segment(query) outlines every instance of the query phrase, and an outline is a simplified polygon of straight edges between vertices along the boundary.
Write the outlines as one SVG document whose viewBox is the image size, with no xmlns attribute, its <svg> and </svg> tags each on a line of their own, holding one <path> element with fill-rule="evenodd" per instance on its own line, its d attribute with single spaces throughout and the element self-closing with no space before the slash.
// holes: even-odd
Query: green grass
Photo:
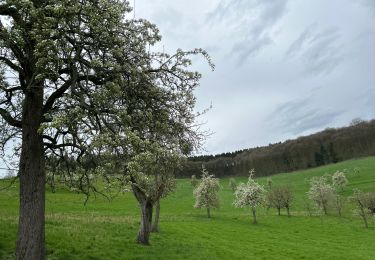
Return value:
<svg viewBox="0 0 375 260">
<path fill-rule="evenodd" d="M 329 216 L 307 216 L 303 206 L 303 199 L 308 189 L 307 179 L 339 170 L 348 169 L 349 185 L 345 188 L 344 195 L 350 196 L 354 187 L 366 191 L 375 191 L 375 156 L 303 171 L 272 176 L 273 184 L 292 184 L 296 196 L 291 218 L 276 215 L 276 210 L 260 210 L 258 216 L 259 224 L 255 225 L 251 223 L 250 211 L 245 209 L 235 209 L 232 205 L 233 195 L 228 186 L 228 179 L 221 180 L 222 190 L 220 194 L 222 207 L 212 212 L 212 219 L 207 219 L 205 210 L 193 209 L 192 188 L 188 180 L 179 180 L 176 192 L 161 202 L 161 233 L 151 235 L 151 246 L 140 246 L 135 243 L 139 222 L 138 206 L 132 194 L 127 193 L 109 202 L 102 198 L 90 200 L 86 206 L 83 205 L 84 196 L 63 190 L 54 193 L 48 192 L 46 206 L 46 238 L 48 258 L 53 259 L 375 259 L 375 222 L 371 220 L 369 229 L 365 229 L 359 218 L 352 215 L 353 205 L 347 205 L 343 217 L 339 218 L 332 209 Z M 13 259 L 18 217 L 18 185 L 0 192 L 0 259 Z M 355 175 L 352 170 L 356 167 L 360 168 L 359 174 Z M 260 183 L 266 184 L 266 178 L 259 178 Z M 236 178 L 237 182 L 247 180 L 242 178 Z M 4 186 L 7 182 L 1 181 L 0 186 Z"/>
</svg>

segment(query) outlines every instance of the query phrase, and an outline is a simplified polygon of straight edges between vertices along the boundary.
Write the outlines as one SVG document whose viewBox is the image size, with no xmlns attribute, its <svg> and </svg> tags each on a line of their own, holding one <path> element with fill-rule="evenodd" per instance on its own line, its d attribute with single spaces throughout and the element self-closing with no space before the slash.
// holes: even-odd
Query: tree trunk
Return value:
<svg viewBox="0 0 375 260">
<path fill-rule="evenodd" d="M 207 207 L 207 214 L 208 218 L 211 218 L 210 211 L 210 207 Z"/>
<path fill-rule="evenodd" d="M 151 199 L 149 199 L 143 191 L 139 189 L 136 185 L 132 184 L 132 186 L 133 192 L 139 203 L 139 204 L 141 211 L 140 227 L 137 238 L 137 242 L 140 244 L 145 245 L 149 245 L 149 238 L 151 230 L 152 218 L 153 203 L 152 203 Z"/>
<path fill-rule="evenodd" d="M 287 210 L 287 214 L 289 218 L 290 216 L 290 209 L 288 205 L 286 208 Z"/>
<path fill-rule="evenodd" d="M 342 200 L 340 196 L 341 195 L 336 195 L 336 205 L 339 216 L 342 217 L 342 203 L 343 205 Z"/>
<path fill-rule="evenodd" d="M 327 207 L 326 203 L 323 203 L 323 210 L 325 215 L 327 215 Z"/>
<path fill-rule="evenodd" d="M 253 224 L 257 224 L 256 212 L 255 208 L 252 208 L 253 222 Z"/>
<path fill-rule="evenodd" d="M 364 222 L 365 226 L 365 228 L 368 228 L 368 224 L 367 220 L 366 213 L 363 207 L 361 205 L 360 211 L 361 209 L 361 213 L 360 214 Z"/>
<path fill-rule="evenodd" d="M 277 208 L 278 212 L 278 216 L 282 215 L 281 214 L 281 209 L 279 208 Z"/>
<path fill-rule="evenodd" d="M 33 87 L 26 95 L 24 102 L 22 118 L 22 148 L 19 167 L 20 193 L 19 221 L 16 250 L 16 259 L 45 259 L 45 168 L 45 162 L 42 133 L 38 131 L 41 122 L 43 105 L 43 87 Z"/>
<path fill-rule="evenodd" d="M 155 206 L 155 211 L 154 220 L 151 230 L 153 232 L 159 232 L 159 224 L 160 208 L 160 200 L 157 200 Z"/>
</svg>

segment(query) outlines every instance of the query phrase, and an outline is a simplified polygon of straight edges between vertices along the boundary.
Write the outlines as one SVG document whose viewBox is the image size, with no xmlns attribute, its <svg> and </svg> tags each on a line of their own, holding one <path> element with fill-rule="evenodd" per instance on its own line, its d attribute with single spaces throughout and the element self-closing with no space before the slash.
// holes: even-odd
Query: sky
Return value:
<svg viewBox="0 0 375 260">
<path fill-rule="evenodd" d="M 163 37 L 162 42 L 156 47 L 171 53 L 178 48 L 189 50 L 196 48 L 202 48 L 208 51 L 217 68 L 213 72 L 202 57 L 193 57 L 193 69 L 200 71 L 203 76 L 200 87 L 196 91 L 197 102 L 196 111 L 202 111 L 212 105 L 211 109 L 197 120 L 203 124 L 202 129 L 211 132 L 203 148 L 198 154 L 216 154 L 265 145 L 310 134 L 331 127 L 341 127 L 349 124 L 352 119 L 359 118 L 367 120 L 375 118 L 375 0 L 203 0 L 130 0 L 136 11 L 130 17 L 147 19 L 157 25 Z M 0 169 L 0 177 L 6 173 Z"/>
<path fill-rule="evenodd" d="M 320 131 L 328 127 L 339 127 L 347 125 L 355 118 L 367 120 L 375 118 L 375 0 L 218 0 L 152 0 L 131 0 L 133 6 L 135 2 L 135 18 L 144 18 L 156 24 L 163 37 L 159 47 L 171 53 L 178 48 L 185 50 L 200 48 L 207 50 L 216 66 L 215 72 L 211 71 L 204 59 L 197 57 L 193 59 L 193 68 L 201 72 L 203 76 L 200 87 L 195 92 L 197 99 L 197 112 L 213 105 L 211 109 L 198 119 L 204 129 L 212 132 L 199 154 L 214 154 L 265 145 Z"/>
</svg>

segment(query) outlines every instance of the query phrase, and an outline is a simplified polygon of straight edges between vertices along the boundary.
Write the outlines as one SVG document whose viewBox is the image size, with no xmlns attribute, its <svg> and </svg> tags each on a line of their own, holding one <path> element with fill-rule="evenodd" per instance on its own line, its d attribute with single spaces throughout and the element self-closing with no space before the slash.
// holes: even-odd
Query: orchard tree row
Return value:
<svg viewBox="0 0 375 260">
<path fill-rule="evenodd" d="M 273 185 L 272 178 L 267 178 L 267 188 L 255 181 L 255 170 L 251 169 L 247 183 L 243 183 L 237 184 L 234 178 L 229 178 L 229 187 L 234 193 L 234 200 L 233 205 L 238 208 L 242 208 L 247 207 L 251 209 L 254 224 L 257 224 L 257 209 L 260 207 L 273 208 L 277 209 L 278 215 L 281 216 L 281 210 L 285 208 L 289 218 L 291 214 L 290 210 L 295 199 L 293 192 L 293 188 L 289 185 Z M 305 208 L 306 212 L 310 217 L 312 214 L 312 210 L 315 209 L 319 215 L 328 215 L 328 209 L 334 209 L 341 218 L 347 200 L 341 195 L 348 182 L 345 173 L 341 171 L 336 171 L 332 176 L 326 176 L 314 177 L 309 180 L 310 187 L 307 193 L 307 200 L 305 200 Z M 199 181 L 194 174 L 191 178 L 191 184 L 194 188 L 194 194 L 196 201 L 194 208 L 207 208 L 207 216 L 211 218 L 211 209 L 220 207 L 220 202 L 218 193 L 221 187 L 219 179 L 209 174 L 207 170 L 203 167 L 201 180 Z M 348 199 L 356 205 L 355 214 L 361 217 L 366 228 L 368 228 L 368 219 L 369 215 L 375 216 L 375 192 L 370 192 L 364 193 L 358 190 L 354 190 L 353 195 Z M 331 183 L 327 180 L 331 177 Z"/>
</svg>

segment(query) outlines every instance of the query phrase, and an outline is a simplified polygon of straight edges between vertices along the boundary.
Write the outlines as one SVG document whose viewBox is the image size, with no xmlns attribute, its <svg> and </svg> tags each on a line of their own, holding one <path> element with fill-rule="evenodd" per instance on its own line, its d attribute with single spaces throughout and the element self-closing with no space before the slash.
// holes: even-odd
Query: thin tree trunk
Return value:
<svg viewBox="0 0 375 260">
<path fill-rule="evenodd" d="M 281 214 L 281 209 L 279 208 L 277 208 L 278 212 L 278 216 L 282 215 Z"/>
<path fill-rule="evenodd" d="M 336 204 L 337 208 L 337 209 L 339 217 L 342 217 L 342 206 L 340 201 L 337 201 L 337 206 Z"/>
<path fill-rule="evenodd" d="M 135 185 L 133 184 L 132 186 L 133 192 L 139 203 L 139 204 L 141 211 L 140 227 L 137 238 L 137 242 L 140 244 L 145 245 L 149 245 L 149 239 L 151 230 L 152 218 L 153 203 L 152 202 L 146 195 L 146 194 Z"/>
<path fill-rule="evenodd" d="M 207 207 L 207 214 L 208 218 L 211 218 L 210 211 L 210 207 Z"/>
<path fill-rule="evenodd" d="M 153 232 L 159 232 L 159 224 L 160 208 L 160 200 L 157 200 L 155 204 L 155 211 L 154 220 L 151 230 Z"/>
<path fill-rule="evenodd" d="M 361 212 L 361 216 L 363 219 L 365 226 L 365 228 L 368 228 L 368 224 L 366 214 L 363 207 L 360 208 Z"/>
<path fill-rule="evenodd" d="M 287 214 L 289 218 L 290 216 L 290 209 L 288 205 L 286 208 L 287 210 Z"/>
<path fill-rule="evenodd" d="M 19 222 L 16 249 L 16 259 L 45 259 L 45 163 L 42 134 L 38 132 L 41 121 L 43 104 L 43 91 L 42 87 L 35 87 L 26 94 L 24 104 L 22 118 L 22 148 L 19 167 L 20 195 Z"/>
<path fill-rule="evenodd" d="M 255 208 L 252 208 L 253 222 L 253 224 L 257 224 L 256 212 Z"/>
<path fill-rule="evenodd" d="M 343 205 L 340 195 L 336 195 L 336 205 L 339 216 L 342 217 L 342 203 Z"/>
<path fill-rule="evenodd" d="M 325 215 L 327 215 L 327 206 L 324 202 L 323 204 L 323 210 Z"/>
</svg>

